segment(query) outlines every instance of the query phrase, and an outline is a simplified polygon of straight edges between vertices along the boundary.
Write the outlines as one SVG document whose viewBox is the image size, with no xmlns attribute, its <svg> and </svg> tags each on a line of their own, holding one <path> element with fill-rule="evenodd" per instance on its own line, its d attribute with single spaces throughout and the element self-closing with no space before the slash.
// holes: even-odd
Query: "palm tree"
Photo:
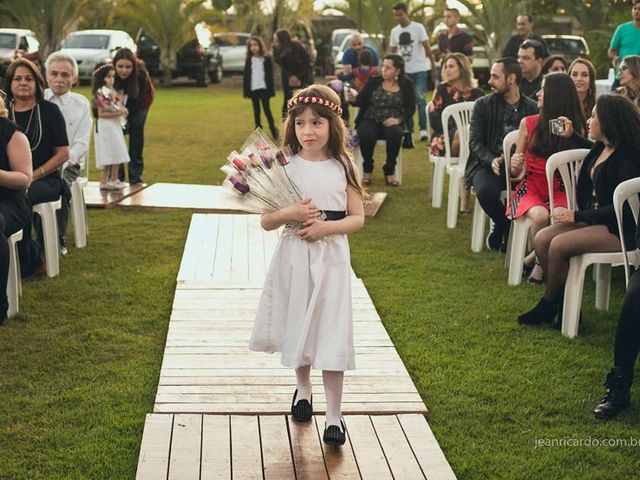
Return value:
<svg viewBox="0 0 640 480">
<path fill-rule="evenodd" d="M 58 48 L 63 39 L 74 29 L 78 17 L 87 12 L 90 4 L 89 0 L 1 0 L 0 5 L 0 13 L 12 18 L 20 26 L 34 31 L 41 45 L 40 49 L 43 58 Z"/>
<path fill-rule="evenodd" d="M 119 15 L 134 21 L 155 41 L 160 50 L 160 62 L 163 69 L 163 77 L 162 84 L 166 86 L 171 84 L 171 71 L 175 66 L 177 52 L 189 41 L 193 39 L 195 35 L 194 29 L 196 24 L 202 20 L 205 14 L 203 7 L 204 0 L 129 0 L 118 11 Z"/>
</svg>

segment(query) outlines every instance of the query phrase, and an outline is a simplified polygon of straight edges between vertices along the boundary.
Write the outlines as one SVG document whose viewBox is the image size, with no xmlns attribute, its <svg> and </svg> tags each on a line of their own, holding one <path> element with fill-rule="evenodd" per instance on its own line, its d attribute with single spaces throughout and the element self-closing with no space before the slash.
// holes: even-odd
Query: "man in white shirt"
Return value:
<svg viewBox="0 0 640 480">
<path fill-rule="evenodd" d="M 81 169 L 87 169 L 86 165 L 92 124 L 89 101 L 83 96 L 70 91 L 72 86 L 78 78 L 78 68 L 75 59 L 66 53 L 59 51 L 51 54 L 45 62 L 47 84 L 49 88 L 45 90 L 45 99 L 58 105 L 65 119 L 67 135 L 69 142 L 69 158 L 62 166 L 63 185 L 62 202 L 62 207 L 57 213 L 61 254 L 66 256 L 67 250 L 65 236 L 68 219 L 69 205 L 71 197 L 70 186 L 78 175 Z"/>
<path fill-rule="evenodd" d="M 390 31 L 390 44 L 393 52 L 401 55 L 405 63 L 405 72 L 413 81 L 415 86 L 420 132 L 420 140 L 427 140 L 426 121 L 426 105 L 427 79 L 430 71 L 434 83 L 437 76 L 437 70 L 432 68 L 434 62 L 426 30 L 423 24 L 411 20 L 406 3 L 398 3 L 393 6 L 393 16 L 399 24 Z M 408 125 L 409 132 L 413 130 L 413 124 Z"/>
</svg>

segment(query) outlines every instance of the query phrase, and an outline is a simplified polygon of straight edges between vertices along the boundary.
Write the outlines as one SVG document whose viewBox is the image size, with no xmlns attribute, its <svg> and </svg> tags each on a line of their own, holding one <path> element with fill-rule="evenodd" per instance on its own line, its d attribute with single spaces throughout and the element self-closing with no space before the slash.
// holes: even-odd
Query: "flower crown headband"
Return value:
<svg viewBox="0 0 640 480">
<path fill-rule="evenodd" d="M 288 112 L 296 106 L 302 104 L 314 104 L 321 105 L 327 107 L 335 112 L 340 116 L 342 115 L 342 108 L 338 105 L 329 100 L 318 97 L 312 96 L 299 96 L 288 100 L 287 106 Z"/>
<path fill-rule="evenodd" d="M 95 76 L 97 73 L 106 68 L 114 68 L 114 67 L 113 63 L 109 62 L 108 62 L 95 69 L 92 74 L 93 75 Z"/>
</svg>

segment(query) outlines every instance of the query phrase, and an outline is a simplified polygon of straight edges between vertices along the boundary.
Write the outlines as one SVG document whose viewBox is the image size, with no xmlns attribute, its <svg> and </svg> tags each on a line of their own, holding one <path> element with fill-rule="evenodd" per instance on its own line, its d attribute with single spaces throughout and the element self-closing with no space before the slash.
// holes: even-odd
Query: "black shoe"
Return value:
<svg viewBox="0 0 640 480">
<path fill-rule="evenodd" d="M 331 425 L 325 428 L 323 436 L 323 440 L 325 444 L 335 445 L 339 446 L 344 444 L 346 440 L 345 429 L 345 425 L 341 420 L 342 431 L 338 425 Z"/>
<path fill-rule="evenodd" d="M 271 126 L 270 129 L 272 137 L 274 141 L 278 141 L 279 137 L 279 133 L 276 127 L 275 126 Z"/>
<path fill-rule="evenodd" d="M 502 240 L 501 244 L 499 248 L 500 253 L 506 253 L 507 251 L 509 236 L 510 232 L 511 222 L 507 222 L 506 226 L 502 233 Z"/>
<path fill-rule="evenodd" d="M 633 379 L 632 374 L 625 374 L 619 367 L 614 367 L 607 375 L 606 380 L 604 385 L 607 387 L 607 392 L 598 406 L 593 411 L 596 418 L 606 420 L 612 420 L 616 415 L 630 406 L 630 390 Z"/>
<path fill-rule="evenodd" d="M 558 313 L 558 306 L 555 304 L 548 301 L 543 297 L 533 309 L 517 317 L 518 323 L 528 325 L 537 325 L 543 323 L 553 323 L 554 320 Z"/>
<path fill-rule="evenodd" d="M 310 403 L 307 399 L 302 399 L 296 403 L 296 400 L 298 391 L 296 388 L 293 398 L 291 408 L 291 413 L 294 420 L 302 422 L 310 421 L 313 415 L 312 398 Z"/>
<path fill-rule="evenodd" d="M 494 224 L 491 231 L 487 237 L 485 243 L 487 248 L 497 252 L 501 251 L 503 240 L 503 233 L 501 229 L 500 229 Z M 506 252 L 506 245 L 505 250 Z"/>
<path fill-rule="evenodd" d="M 68 254 L 68 250 L 66 245 L 66 241 L 64 237 L 61 237 L 59 240 L 60 255 L 65 256 Z"/>
</svg>

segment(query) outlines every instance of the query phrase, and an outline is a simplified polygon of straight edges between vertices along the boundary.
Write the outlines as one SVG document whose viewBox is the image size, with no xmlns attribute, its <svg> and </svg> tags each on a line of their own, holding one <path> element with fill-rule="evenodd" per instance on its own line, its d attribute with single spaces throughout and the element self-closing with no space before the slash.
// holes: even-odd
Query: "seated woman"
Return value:
<svg viewBox="0 0 640 480">
<path fill-rule="evenodd" d="M 579 132 L 584 133 L 585 121 L 574 83 L 568 75 L 560 73 L 548 74 L 543 80 L 542 88 L 538 93 L 539 114 L 526 117 L 521 121 L 516 148 L 516 152 L 511 159 L 511 176 L 517 178 L 524 172 L 524 176 L 515 188 L 510 202 L 507 206 L 507 217 L 514 219 L 526 216 L 531 220 L 531 235 L 533 238 L 538 231 L 549 223 L 549 214 L 550 202 L 545 168 L 548 157 L 554 153 L 576 147 L 572 140 L 551 134 L 549 126 L 549 120 L 562 116 L 568 117 Z M 541 283 L 543 273 L 539 265 L 535 263 L 535 252 L 532 251 L 525 259 L 523 271 L 531 283 Z M 558 206 L 567 206 L 566 195 L 558 177 L 555 177 L 553 186 L 554 204 Z"/>
<path fill-rule="evenodd" d="M 569 68 L 568 73 L 574 82 L 583 110 L 585 118 L 589 118 L 595 104 L 596 98 L 596 73 L 593 64 L 588 60 L 582 58 L 578 58 L 572 62 Z"/>
<path fill-rule="evenodd" d="M 476 100 L 484 95 L 484 91 L 476 87 L 478 82 L 474 79 L 471 63 L 463 53 L 450 53 L 444 57 L 442 72 L 443 83 L 439 84 L 434 93 L 429 109 L 429 121 L 432 132 L 430 150 L 431 155 L 438 156 L 445 156 L 444 135 L 442 121 L 442 113 L 446 107 L 457 103 Z M 459 138 L 455 122 L 451 119 L 448 126 L 451 143 L 450 147 L 452 156 L 458 156 L 460 149 Z M 468 214 L 469 189 L 464 189 L 461 196 L 460 212 Z"/>
<path fill-rule="evenodd" d="M 569 67 L 566 59 L 561 55 L 552 55 L 547 57 L 543 63 L 541 72 L 543 76 L 549 73 L 566 73 Z"/>
<path fill-rule="evenodd" d="M 640 112 L 627 98 L 617 95 L 602 95 L 597 101 L 589 122 L 589 137 L 594 140 L 595 144 L 574 134 L 572 123 L 568 118 L 561 118 L 566 126 L 564 136 L 572 135 L 573 140 L 584 146 L 591 145 L 591 149 L 585 158 L 580 169 L 576 187 L 577 211 L 572 211 L 563 206 L 556 207 L 553 212 L 554 224 L 541 230 L 534 239 L 535 252 L 546 274 L 546 289 L 543 297 L 534 308 L 518 317 L 518 322 L 525 324 L 539 324 L 545 322 L 552 322 L 558 313 L 561 304 L 571 257 L 590 252 L 615 252 L 621 250 L 613 201 L 613 191 L 622 181 L 640 176 Z M 625 229 L 623 235 L 626 245 L 633 245 L 635 228 L 632 214 L 627 205 L 623 213 Z"/>
<path fill-rule="evenodd" d="M 31 220 L 31 208 L 27 197 L 26 190 L 31 181 L 32 173 L 30 147 L 26 136 L 17 130 L 16 125 L 6 118 L 8 113 L 3 100 L 0 95 L 0 326 L 4 321 L 7 315 L 8 303 L 6 292 L 8 280 L 9 266 L 9 250 L 8 237 L 20 230 L 29 227 Z"/>
<path fill-rule="evenodd" d="M 640 350 L 640 268 L 630 278 L 616 329 L 614 348 L 614 366 L 607 375 L 605 383 L 607 391 L 603 399 L 594 409 L 595 417 L 601 419 L 611 419 L 630 406 L 630 390 L 633 380 L 634 366 Z M 640 249 L 640 222 L 636 231 L 636 246 Z"/>
<path fill-rule="evenodd" d="M 416 103 L 413 83 L 406 75 L 404 69 L 404 62 L 401 56 L 394 54 L 383 57 L 381 69 L 381 75 L 369 79 L 355 99 L 355 105 L 360 108 L 355 123 L 360 141 L 360 146 L 364 162 L 363 184 L 368 185 L 372 184 L 373 158 L 376 142 L 379 138 L 386 141 L 386 162 L 383 169 L 386 177 L 386 185 L 395 187 L 400 185 L 395 176 L 396 158 L 400 150 L 404 131 L 415 111 Z"/>
<path fill-rule="evenodd" d="M 620 86 L 616 91 L 617 93 L 622 95 L 629 99 L 633 103 L 640 108 L 640 55 L 627 55 L 622 61 L 619 67 Z"/>
</svg>

